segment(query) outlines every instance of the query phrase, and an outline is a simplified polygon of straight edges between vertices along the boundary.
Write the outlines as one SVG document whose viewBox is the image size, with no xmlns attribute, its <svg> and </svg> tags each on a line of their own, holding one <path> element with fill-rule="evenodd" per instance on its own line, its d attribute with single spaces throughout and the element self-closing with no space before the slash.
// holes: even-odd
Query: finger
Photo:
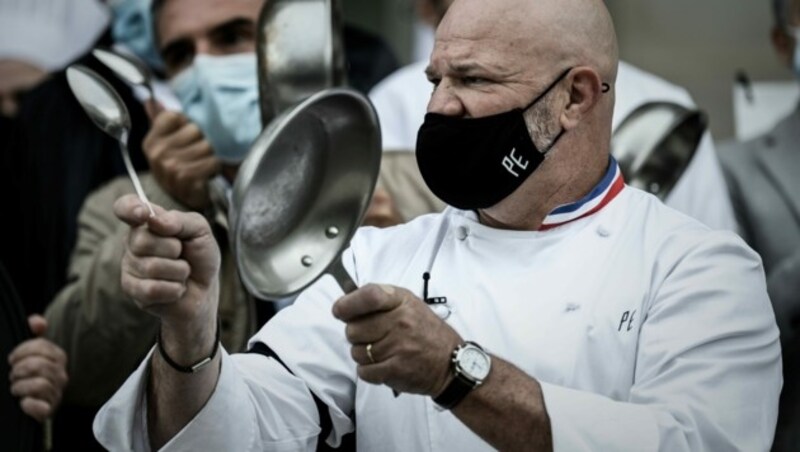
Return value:
<svg viewBox="0 0 800 452">
<path fill-rule="evenodd" d="M 47 326 L 47 322 L 45 318 L 40 315 L 36 314 L 28 317 L 28 324 L 31 331 L 35 336 L 42 336 L 46 332 Z"/>
<path fill-rule="evenodd" d="M 43 422 L 53 414 L 53 405 L 44 400 L 28 397 L 20 399 L 20 407 L 23 412 L 37 420 L 39 423 Z"/>
<path fill-rule="evenodd" d="M 148 139 L 157 140 L 166 136 L 181 128 L 188 123 L 188 118 L 180 112 L 164 110 L 154 118 L 150 133 L 148 135 L 145 139 L 144 145 L 148 144 Z"/>
<path fill-rule="evenodd" d="M 150 98 L 152 99 L 147 99 L 144 103 L 145 110 L 148 117 L 152 124 L 154 120 L 161 112 L 165 110 L 164 106 L 158 100 Z"/>
<path fill-rule="evenodd" d="M 163 163 L 163 175 L 180 187 L 193 182 L 200 182 L 205 183 L 220 171 L 221 167 L 221 163 L 213 154 L 208 143 L 204 141 L 197 146 L 197 149 L 190 150 L 195 154 L 190 157 L 177 154 Z"/>
<path fill-rule="evenodd" d="M 333 306 L 333 315 L 338 319 L 347 322 L 365 315 L 393 310 L 405 302 L 404 292 L 393 286 L 370 284 L 340 298 Z"/>
<path fill-rule="evenodd" d="M 369 363 L 365 364 L 361 364 L 357 366 L 357 374 L 359 378 L 366 382 L 378 385 L 390 383 L 394 370 L 393 364 L 395 359 L 390 358 L 383 361 L 377 361 L 373 364 Z"/>
<path fill-rule="evenodd" d="M 62 365 L 58 364 L 52 360 L 42 356 L 35 355 L 29 356 L 15 363 L 11 370 L 9 377 L 12 382 L 28 378 L 43 377 L 50 379 L 58 383 L 66 383 L 66 374 Z"/>
<path fill-rule="evenodd" d="M 198 126 L 191 122 L 187 122 L 180 127 L 174 130 L 168 135 L 164 136 L 163 141 L 159 144 L 162 146 L 169 149 L 174 149 L 186 147 L 197 142 L 204 141 L 204 135 Z"/>
<path fill-rule="evenodd" d="M 189 265 L 185 260 L 179 259 L 167 259 L 156 257 L 144 257 L 136 259 L 129 260 L 130 265 L 128 268 L 129 273 L 141 279 L 153 279 L 185 283 L 191 273 L 191 269 Z"/>
<path fill-rule="evenodd" d="M 148 219 L 148 228 L 156 234 L 165 237 L 174 237 L 182 241 L 188 241 L 211 235 L 211 230 L 208 221 L 200 214 L 193 212 L 186 212 L 170 211 L 162 215 L 152 217 Z"/>
<path fill-rule="evenodd" d="M 214 156 L 213 149 L 209 141 L 204 139 L 175 150 L 174 153 L 176 159 L 183 163 L 192 163 L 195 161 Z"/>
<path fill-rule="evenodd" d="M 64 364 L 68 361 L 66 355 L 62 349 L 49 340 L 42 338 L 37 338 L 25 341 L 14 349 L 9 356 L 9 364 L 13 366 L 24 358 L 32 356 L 42 356 L 58 364 Z"/>
<path fill-rule="evenodd" d="M 183 171 L 178 174 L 179 182 L 184 182 L 193 181 L 200 184 L 206 184 L 214 176 L 220 172 L 221 168 L 221 162 L 215 156 L 211 155 L 199 160 L 186 164 Z"/>
<path fill-rule="evenodd" d="M 150 216 L 149 210 L 137 196 L 133 194 L 127 194 L 116 200 L 113 207 L 114 213 L 120 220 L 133 227 L 143 225 Z M 150 204 L 157 216 L 165 212 L 163 208 L 155 204 Z"/>
<path fill-rule="evenodd" d="M 168 149 L 163 144 L 164 138 L 180 128 L 189 121 L 184 115 L 179 112 L 165 110 L 153 118 L 152 124 L 142 143 L 142 147 L 148 159 L 156 159 Z"/>
<path fill-rule="evenodd" d="M 128 249 L 131 258 L 158 257 L 169 259 L 177 259 L 181 255 L 183 246 L 179 239 L 172 237 L 163 237 L 152 232 L 149 227 L 137 227 L 129 232 L 127 241 L 128 245 Z"/>
<path fill-rule="evenodd" d="M 11 394 L 16 397 L 22 398 L 27 397 L 32 397 L 37 399 L 44 400 L 52 404 L 56 404 L 60 398 L 60 392 L 51 381 L 43 377 L 36 377 L 32 378 L 19 380 L 11 384 Z"/>
<path fill-rule="evenodd" d="M 351 357 L 353 361 L 360 365 L 369 365 L 378 363 L 387 358 L 386 350 L 385 352 L 379 342 L 372 343 L 371 348 L 368 353 L 368 348 L 370 344 L 359 344 L 351 346 Z"/>
<path fill-rule="evenodd" d="M 121 277 L 121 283 L 123 291 L 130 296 L 143 308 L 147 308 L 154 305 L 173 303 L 181 299 L 186 291 L 186 285 L 179 282 L 138 278 L 130 273 L 124 272 Z"/>
<path fill-rule="evenodd" d="M 349 343 L 354 344 L 365 344 L 378 342 L 387 336 L 393 329 L 396 323 L 396 316 L 392 315 L 395 311 L 383 312 L 374 314 L 370 314 L 353 319 L 348 322 L 345 328 L 345 334 Z"/>
</svg>

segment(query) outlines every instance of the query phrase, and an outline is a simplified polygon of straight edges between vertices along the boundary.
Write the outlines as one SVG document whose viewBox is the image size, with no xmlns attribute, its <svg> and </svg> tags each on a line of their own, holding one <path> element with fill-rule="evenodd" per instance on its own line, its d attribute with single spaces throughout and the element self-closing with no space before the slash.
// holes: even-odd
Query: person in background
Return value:
<svg viewBox="0 0 800 452">
<path fill-rule="evenodd" d="M 602 0 L 457 0 L 440 25 L 427 73 L 435 87 L 416 147 L 422 174 L 433 192 L 455 207 L 388 229 L 360 228 L 341 260 L 358 289 L 346 295 L 334 278 L 322 277 L 250 339 L 249 352 L 231 355 L 218 343 L 218 303 L 225 303 L 219 285 L 220 253 L 207 222 L 199 215 L 160 209 L 151 217 L 133 194 L 116 200 L 114 213 L 131 227 L 121 273 L 123 290 L 161 320 L 161 334 L 147 358 L 99 413 L 94 426 L 99 441 L 112 450 L 313 450 L 319 442 L 336 447 L 344 435 L 355 430 L 358 448 L 369 451 L 594 450 L 766 450 L 772 442 L 780 387 L 780 346 L 758 256 L 731 232 L 714 230 L 662 204 L 656 197 L 625 185 L 610 148 L 618 53 L 612 21 Z"/>
<path fill-rule="evenodd" d="M 4 210 L 13 221 L 3 221 L 3 238 L 0 242 L 0 259 L 5 265 L 28 315 L 43 313 L 55 294 L 66 284 L 68 261 L 76 240 L 78 211 L 89 192 L 125 171 L 117 143 L 94 125 L 73 96 L 67 82 L 64 69 L 68 64 L 81 63 L 101 74 L 118 91 L 129 110 L 133 122 L 130 149 L 134 166 L 140 170 L 147 167 L 140 144 L 147 126 L 147 118 L 143 108 L 126 85 L 88 53 L 95 45 L 113 45 L 110 29 L 117 19 L 101 0 L 0 0 L 0 95 L 3 107 L 0 116 L 0 189 L 5 195 Z M 87 412 L 67 399 L 55 414 L 53 425 L 53 442 L 56 450 L 100 450 L 88 427 L 95 411 Z M 26 346 L 23 350 L 44 350 L 45 337 L 35 341 L 36 347 Z M 27 368 L 32 363 L 47 364 L 43 359 L 25 360 Z"/>
<path fill-rule="evenodd" d="M 0 122 L 3 192 L 15 196 L 7 196 L 6 210 L 14 213 L 15 221 L 3 224 L 4 238 L 0 247 L 0 256 L 8 265 L 8 270 L 29 314 L 41 313 L 67 280 L 68 261 L 76 239 L 78 211 L 89 192 L 125 171 L 117 143 L 96 127 L 80 106 L 69 88 L 64 69 L 70 63 L 81 63 L 101 74 L 119 92 L 131 115 L 133 126 L 130 143 L 130 151 L 134 166 L 139 170 L 148 167 L 139 146 L 148 124 L 144 109 L 131 94 L 130 89 L 87 52 L 96 45 L 111 45 L 111 35 L 108 29 L 115 19 L 104 4 L 95 0 L 42 0 L 22 1 L 2 0 L 0 4 L 0 68 L 5 64 L 27 67 L 28 82 L 7 94 L 0 93 L 7 114 L 13 112 L 13 116 L 4 116 Z M 0 78 L 0 85 L 9 80 L 4 72 Z M 41 69 L 34 78 L 34 67 Z"/>
<path fill-rule="evenodd" d="M 767 276 L 768 290 L 780 329 L 783 356 L 784 386 L 782 394 L 774 451 L 795 451 L 800 449 L 800 176 L 800 107 L 777 124 L 772 130 L 761 136 L 745 142 L 728 142 L 719 147 L 719 156 L 727 181 L 741 236 L 761 255 Z M 800 80 L 800 0 L 772 0 L 775 22 L 771 36 L 773 45 L 782 64 Z"/>
<path fill-rule="evenodd" d="M 96 0 L 75 0 L 70 3 L 50 0 L 0 0 L 0 116 L 15 117 L 19 109 L 19 100 L 26 93 L 41 83 L 50 73 L 59 71 L 79 56 L 99 38 L 109 20 L 108 11 Z"/>
<path fill-rule="evenodd" d="M 445 205 L 428 191 L 420 177 L 413 152 L 416 146 L 418 128 L 422 124 L 429 99 L 431 86 L 424 74 L 427 58 L 400 69 L 374 88 L 370 94 L 381 122 L 384 151 L 380 183 L 386 189 L 387 195 L 404 221 L 424 213 L 441 210 Z M 736 225 L 725 182 L 715 153 L 711 134 L 706 132 L 691 163 L 666 200 L 666 204 L 699 220 L 714 229 L 734 230 Z M 636 108 L 650 101 L 667 101 L 693 108 L 694 103 L 686 90 L 622 61 L 620 61 L 617 85 L 617 97 L 613 121 L 614 130 Z M 438 23 L 453 0 L 419 0 L 417 11 L 423 13 L 427 21 Z"/>
<path fill-rule="evenodd" d="M 0 349 L 7 359 L 0 366 L 0 380 L 7 386 L 2 390 L 9 391 L 0 398 L 0 410 L 3 414 L 2 435 L 2 445 L 10 450 L 49 450 L 51 431 L 47 422 L 52 418 L 59 406 L 64 388 L 68 381 L 66 369 L 66 356 L 63 350 L 52 342 L 42 337 L 47 327 L 46 320 L 36 314 L 25 319 L 23 306 L 14 286 L 7 273 L 5 265 L 0 260 L 0 310 L 3 316 L 0 321 L 4 328 L 0 332 Z M 28 416 L 44 426 L 39 428 L 24 416 Z M 17 404 L 17 408 L 9 404 Z"/>
<path fill-rule="evenodd" d="M 141 143 L 151 171 L 141 174 L 142 185 L 150 200 L 167 208 L 202 214 L 214 225 L 214 238 L 224 251 L 221 281 L 226 300 L 219 308 L 222 341 L 233 350 L 242 350 L 249 336 L 276 311 L 272 303 L 255 303 L 241 285 L 227 241 L 227 211 L 222 201 L 235 178 L 238 167 L 249 151 L 252 142 L 262 130 L 259 109 L 256 46 L 256 25 L 264 0 L 148 0 L 146 11 L 153 28 L 165 79 L 180 102 L 182 111 L 173 111 L 159 104 L 148 105 L 148 112 L 152 125 Z M 146 353 L 158 332 L 158 320 L 136 308 L 135 302 L 120 289 L 120 264 L 124 251 L 127 227 L 113 216 L 112 202 L 123 194 L 134 191 L 131 182 L 124 176 L 93 192 L 84 204 L 79 218 L 80 234 L 70 265 L 70 281 L 59 293 L 45 313 L 51 325 L 48 335 L 68 352 L 71 381 L 64 400 L 96 410 L 115 391 Z M 363 72 L 362 82 L 371 83 L 375 72 L 365 65 L 373 59 L 350 60 L 351 81 Z M 361 52 L 376 53 L 383 47 L 365 40 L 361 34 L 358 43 Z"/>
<path fill-rule="evenodd" d="M 215 238 L 225 250 L 225 216 L 219 205 L 212 204 L 208 183 L 225 173 L 231 182 L 238 164 L 261 129 L 256 78 L 255 27 L 263 0 L 177 0 L 157 1 L 152 7 L 156 14 L 152 17 L 148 0 L 147 19 L 152 22 L 166 80 L 181 103 L 182 112 L 168 110 L 158 103 L 147 107 L 151 125 L 141 144 L 151 170 L 140 175 L 143 188 L 152 202 L 174 209 L 204 213 L 215 225 Z M 124 252 L 125 226 L 113 217 L 112 202 L 122 194 L 133 192 L 133 184 L 124 176 L 112 181 L 88 196 L 79 216 L 80 233 L 69 267 L 70 282 L 60 291 L 45 313 L 50 325 L 48 336 L 65 349 L 69 357 L 70 384 L 65 394 L 65 400 L 94 411 L 111 395 L 146 353 L 158 330 L 158 320 L 137 309 L 134 300 L 124 295 L 119 285 L 120 262 Z M 228 303 L 220 306 L 222 340 L 233 349 L 241 349 L 256 326 L 256 307 L 239 282 L 230 252 L 223 259 L 224 270 L 221 281 Z"/>
</svg>

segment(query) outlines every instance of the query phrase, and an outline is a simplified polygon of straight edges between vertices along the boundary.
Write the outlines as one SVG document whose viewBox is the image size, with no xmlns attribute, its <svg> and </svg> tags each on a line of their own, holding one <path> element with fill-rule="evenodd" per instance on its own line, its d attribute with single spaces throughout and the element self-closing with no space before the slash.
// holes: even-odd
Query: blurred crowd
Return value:
<svg viewBox="0 0 800 452">
<path fill-rule="evenodd" d="M 132 162 L 150 199 L 165 208 L 199 212 L 210 220 L 222 253 L 220 321 L 222 342 L 229 351 L 243 350 L 249 337 L 282 306 L 256 300 L 242 287 L 228 241 L 225 205 L 215 198 L 215 187 L 230 188 L 253 141 L 262 130 L 258 90 L 257 23 L 264 0 L 0 0 L 0 191 L 6 200 L 0 254 L 1 302 L 22 306 L 28 321 L 27 339 L 12 337 L 7 350 L 8 387 L 20 411 L 39 422 L 52 418 L 52 450 L 99 450 L 90 426 L 97 409 L 115 392 L 153 345 L 159 322 L 136 307 L 120 288 L 120 267 L 127 228 L 113 216 L 113 203 L 122 195 L 134 191 L 116 142 L 93 124 L 71 92 L 64 69 L 78 63 L 99 73 L 118 93 L 130 113 L 132 128 L 128 141 Z M 796 110 L 764 135 L 749 141 L 716 143 L 706 130 L 678 183 L 664 198 L 664 203 L 716 229 L 734 230 L 761 255 L 781 336 L 784 364 L 784 386 L 774 450 L 800 449 L 800 398 L 796 361 L 800 348 L 800 151 L 800 110 Z M 346 22 L 342 29 L 348 84 L 371 98 L 380 119 L 384 151 L 378 186 L 363 224 L 386 228 L 445 207 L 424 184 L 413 152 L 431 90 L 425 73 L 436 27 L 452 0 L 416 0 L 416 61 L 403 68 L 384 39 Z M 614 119 L 615 129 L 642 104 L 659 101 L 697 108 L 687 90 L 624 62 L 620 63 Z M 771 4 L 775 17 L 770 39 L 788 77 L 800 77 L 800 0 L 760 0 Z M 120 78 L 91 52 L 98 47 L 139 59 L 152 73 L 155 95 Z"/>
</svg>

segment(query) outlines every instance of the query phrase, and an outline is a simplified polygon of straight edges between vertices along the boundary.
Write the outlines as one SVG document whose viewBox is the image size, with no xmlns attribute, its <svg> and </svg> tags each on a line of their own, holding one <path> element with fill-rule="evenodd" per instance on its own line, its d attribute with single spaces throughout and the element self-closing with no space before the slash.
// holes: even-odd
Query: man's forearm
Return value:
<svg viewBox="0 0 800 452">
<path fill-rule="evenodd" d="M 217 352 L 210 363 L 195 373 L 183 373 L 171 367 L 164 359 L 159 350 L 155 350 L 151 362 L 151 371 L 147 394 L 148 400 L 148 428 L 152 450 L 157 450 L 183 429 L 199 412 L 210 398 L 218 381 L 220 373 L 221 353 Z M 162 345 L 172 359 L 183 365 L 191 365 L 210 355 L 214 347 L 215 335 L 216 325 L 200 329 L 197 334 L 178 334 L 167 328 L 162 329 Z"/>
<path fill-rule="evenodd" d="M 473 391 L 458 405 L 452 411 L 463 423 L 497 450 L 553 451 L 550 422 L 539 383 L 511 364 L 493 356 L 492 361 L 492 369 L 484 384 Z"/>
</svg>

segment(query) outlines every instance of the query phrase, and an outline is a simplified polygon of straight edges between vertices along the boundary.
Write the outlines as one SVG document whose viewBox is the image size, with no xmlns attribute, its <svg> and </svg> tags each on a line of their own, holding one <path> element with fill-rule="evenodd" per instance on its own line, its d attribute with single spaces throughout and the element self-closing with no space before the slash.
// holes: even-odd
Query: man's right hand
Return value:
<svg viewBox="0 0 800 452">
<path fill-rule="evenodd" d="M 156 215 L 151 218 L 147 209 L 135 195 L 127 195 L 115 201 L 114 208 L 115 215 L 130 226 L 121 267 L 121 283 L 123 291 L 135 300 L 140 308 L 160 318 L 165 342 L 168 335 L 174 339 L 170 344 L 175 351 L 175 359 L 192 363 L 195 354 L 202 355 L 209 352 L 202 346 L 207 336 L 212 345 L 215 332 L 219 286 L 220 252 L 207 220 L 199 214 L 165 210 L 153 204 Z M 196 344 L 198 350 L 194 350 L 191 344 Z"/>
<path fill-rule="evenodd" d="M 155 179 L 164 190 L 175 199 L 190 208 L 197 210 L 205 208 L 209 203 L 208 182 L 220 169 L 220 162 L 214 155 L 211 145 L 205 138 L 201 130 L 181 113 L 165 110 L 159 107 L 151 106 L 147 110 L 151 117 L 152 125 L 143 142 L 143 149 Z"/>
</svg>

